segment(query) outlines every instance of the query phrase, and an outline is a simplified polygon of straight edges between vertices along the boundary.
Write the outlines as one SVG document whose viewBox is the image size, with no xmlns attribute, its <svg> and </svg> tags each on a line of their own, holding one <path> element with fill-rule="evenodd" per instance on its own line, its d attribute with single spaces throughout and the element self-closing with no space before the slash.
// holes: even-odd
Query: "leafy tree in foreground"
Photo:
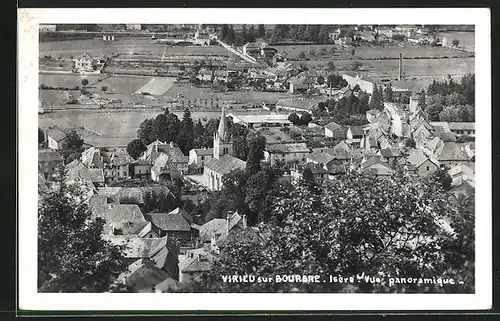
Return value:
<svg viewBox="0 0 500 321">
<path fill-rule="evenodd" d="M 247 159 L 246 170 L 248 174 L 252 175 L 259 171 L 261 167 L 260 164 L 264 157 L 264 152 L 266 145 L 266 141 L 265 137 L 261 135 L 257 132 L 250 132 L 247 138 L 249 149 Z"/>
<path fill-rule="evenodd" d="M 80 137 L 76 131 L 71 131 L 66 137 L 62 144 L 62 149 L 61 153 L 64 158 L 67 159 L 71 154 L 75 153 L 79 153 L 83 152 L 84 148 L 83 147 L 84 140 Z"/>
<path fill-rule="evenodd" d="M 212 271 L 188 286 L 190 291 L 223 292 L 408 292 L 416 293 L 433 292 L 473 292 L 474 251 L 473 240 L 473 206 L 469 205 L 464 209 L 455 207 L 448 202 L 448 196 L 433 177 L 421 178 L 399 172 L 390 178 L 382 179 L 370 176 L 353 174 L 329 181 L 319 187 L 303 182 L 289 190 L 277 190 L 278 195 L 272 206 L 271 219 L 268 223 L 260 224 L 261 238 L 252 242 L 238 243 L 223 250 Z M 289 275 L 322 275 L 326 280 L 328 275 L 380 277 L 382 282 L 378 283 L 281 283 L 224 283 L 220 275 L 241 275 L 246 274 L 262 276 Z M 429 283 L 388 284 L 388 277 L 421 278 L 453 278 L 457 280 L 464 280 L 465 284 L 444 285 Z M 443 227 L 441 219 L 446 219 L 453 230 Z"/>
<path fill-rule="evenodd" d="M 382 98 L 382 94 L 379 90 L 377 86 L 375 84 L 373 91 L 369 106 L 370 106 L 370 109 L 374 109 L 383 110 L 384 107 Z"/>
<path fill-rule="evenodd" d="M 38 128 L 38 142 L 39 144 L 45 142 L 45 135 L 44 131 L 40 128 Z"/>
<path fill-rule="evenodd" d="M 146 149 L 146 147 L 143 142 L 139 139 L 133 139 L 127 146 L 127 151 L 129 155 L 135 159 L 137 159 Z"/>
<path fill-rule="evenodd" d="M 38 287 L 40 292 L 104 292 L 114 290 L 117 276 L 127 268 L 122 253 L 124 247 L 114 246 L 101 238 L 104 223 L 102 219 L 92 220 L 90 210 L 84 199 L 81 186 L 74 184 L 69 185 L 61 182 L 58 188 L 39 201 L 38 210 Z"/>
</svg>

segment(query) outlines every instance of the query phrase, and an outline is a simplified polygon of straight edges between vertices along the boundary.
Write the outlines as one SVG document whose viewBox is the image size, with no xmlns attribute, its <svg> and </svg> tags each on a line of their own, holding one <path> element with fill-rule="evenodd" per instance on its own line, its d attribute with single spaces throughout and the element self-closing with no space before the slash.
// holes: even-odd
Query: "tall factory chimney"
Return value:
<svg viewBox="0 0 500 321">
<path fill-rule="evenodd" d="M 403 76 L 402 66 L 403 60 L 403 56 L 402 52 L 400 52 L 399 59 L 399 73 L 398 80 L 401 80 Z"/>
</svg>

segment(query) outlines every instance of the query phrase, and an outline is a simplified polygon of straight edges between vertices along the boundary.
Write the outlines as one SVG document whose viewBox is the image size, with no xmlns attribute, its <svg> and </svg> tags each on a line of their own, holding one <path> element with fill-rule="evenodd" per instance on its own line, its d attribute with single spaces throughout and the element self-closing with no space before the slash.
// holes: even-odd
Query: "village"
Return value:
<svg viewBox="0 0 500 321">
<path fill-rule="evenodd" d="M 186 32 L 164 36 L 164 31 L 147 31 L 159 49 L 158 56 L 115 54 L 95 57 L 88 51 L 72 58 L 40 58 L 47 74 L 41 74 L 40 91 L 66 93 L 65 102 L 46 104 L 41 97 L 38 160 L 40 197 L 50 194 L 61 183 L 81 185 L 93 218 L 104 219 L 102 238 L 114 245 L 125 245 L 124 257 L 129 268 L 118 277 L 133 292 L 159 293 L 176 291 L 210 271 L 224 249 L 267 237 L 259 227 L 260 220 L 237 210 L 205 209 L 209 201 L 219 197 L 234 173 L 249 171 L 252 166 L 277 169 L 281 180 L 293 185 L 310 178 L 318 184 L 351 175 L 365 175 L 385 180 L 398 172 L 424 177 L 438 173 L 448 178 L 452 204 L 475 192 L 475 132 L 473 74 L 465 73 L 459 76 L 417 77 L 406 72 L 407 57 L 401 43 L 410 48 L 445 48 L 463 55 L 466 50 L 458 47 L 458 40 L 443 38 L 425 26 L 381 26 L 335 27 L 325 33 L 325 42 L 337 46 L 337 54 L 350 58 L 345 67 L 335 65 L 314 67 L 273 45 L 255 39 L 240 46 L 229 44 L 223 26 L 182 26 Z M 380 75 L 371 74 L 364 60 L 354 57 L 359 48 L 353 45 L 384 43 L 392 50 L 393 69 Z M 92 127 L 85 113 L 78 124 L 64 125 L 45 117 L 54 118 L 72 108 L 106 119 Z M 132 75 L 130 70 L 148 77 L 129 93 L 120 92 L 113 79 Z M 195 48 L 188 56 L 165 54 L 164 45 Z M 120 116 L 138 111 L 149 115 L 130 127 Z M 166 95 L 170 89 L 180 85 L 187 86 L 207 95 L 189 97 L 187 91 L 180 90 L 173 96 Z M 213 46 L 224 50 L 208 58 L 197 56 L 196 49 Z M 99 41 L 114 42 L 123 31 L 101 31 Z M 43 82 L 44 77 L 74 77 L 65 86 Z M 446 218 L 438 223 L 442 229 L 454 234 Z M 127 25 L 127 30 L 142 33 L 147 32 L 139 25 Z M 55 34 L 56 26 L 46 25 L 42 31 Z M 101 135 L 109 127 L 113 127 L 112 135 Z"/>
</svg>

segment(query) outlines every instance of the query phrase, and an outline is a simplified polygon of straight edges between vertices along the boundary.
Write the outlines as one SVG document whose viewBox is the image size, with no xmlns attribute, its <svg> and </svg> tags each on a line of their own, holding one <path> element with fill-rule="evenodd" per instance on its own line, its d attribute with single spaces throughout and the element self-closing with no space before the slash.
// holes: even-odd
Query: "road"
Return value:
<svg viewBox="0 0 500 321">
<path fill-rule="evenodd" d="M 402 130 L 402 123 L 401 116 L 398 114 L 397 109 L 393 104 L 388 103 L 384 103 L 384 106 L 391 116 L 391 124 L 390 133 L 400 137 L 403 135 Z"/>
</svg>

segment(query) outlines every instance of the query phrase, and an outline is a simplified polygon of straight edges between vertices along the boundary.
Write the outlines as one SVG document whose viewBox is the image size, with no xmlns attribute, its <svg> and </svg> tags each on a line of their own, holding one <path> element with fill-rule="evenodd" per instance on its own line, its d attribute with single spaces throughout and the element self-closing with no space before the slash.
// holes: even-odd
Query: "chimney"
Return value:
<svg viewBox="0 0 500 321">
<path fill-rule="evenodd" d="M 174 148 L 174 143 L 172 140 L 170 143 L 170 148 Z"/>
<path fill-rule="evenodd" d="M 228 215 L 226 217 L 226 232 L 228 235 L 229 231 L 229 212 Z"/>
<path fill-rule="evenodd" d="M 402 52 L 400 52 L 399 59 L 399 73 L 398 80 L 401 80 L 402 78 L 402 72 L 403 74 L 402 70 L 403 56 Z"/>
<path fill-rule="evenodd" d="M 243 228 L 246 229 L 247 227 L 247 218 L 246 214 L 243 214 L 242 219 Z"/>
</svg>

